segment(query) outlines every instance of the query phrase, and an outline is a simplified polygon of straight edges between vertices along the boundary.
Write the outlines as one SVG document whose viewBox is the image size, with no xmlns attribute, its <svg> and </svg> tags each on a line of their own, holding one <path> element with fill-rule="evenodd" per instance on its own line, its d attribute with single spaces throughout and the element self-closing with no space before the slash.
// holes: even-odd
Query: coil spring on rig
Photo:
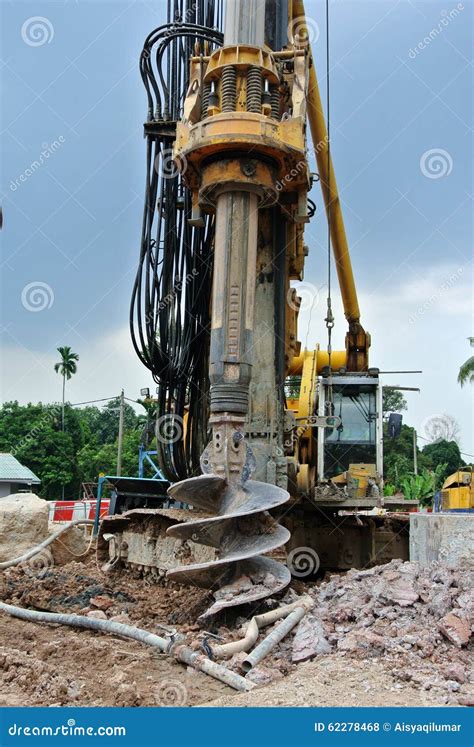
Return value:
<svg viewBox="0 0 474 747">
<path fill-rule="evenodd" d="M 237 88 L 237 71 L 231 66 L 226 66 L 223 72 L 222 79 L 222 97 L 221 106 L 222 112 L 230 112 L 236 110 Z"/>
<path fill-rule="evenodd" d="M 247 78 L 247 111 L 253 113 L 261 113 L 262 97 L 262 74 L 260 69 L 256 66 L 249 67 Z"/>
<path fill-rule="evenodd" d="M 271 89 L 271 116 L 273 119 L 280 120 L 280 92 L 278 86 L 273 86 Z"/>
<path fill-rule="evenodd" d="M 206 119 L 208 116 L 208 111 L 211 89 L 211 83 L 204 83 L 202 91 L 201 104 L 201 119 Z"/>
</svg>

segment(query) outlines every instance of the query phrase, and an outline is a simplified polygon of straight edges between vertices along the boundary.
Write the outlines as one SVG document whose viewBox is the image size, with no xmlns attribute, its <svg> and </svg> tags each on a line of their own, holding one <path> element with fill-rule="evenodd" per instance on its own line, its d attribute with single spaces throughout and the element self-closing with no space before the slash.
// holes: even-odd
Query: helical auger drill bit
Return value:
<svg viewBox="0 0 474 747">
<path fill-rule="evenodd" d="M 210 562 L 193 564 L 169 571 L 167 576 L 180 583 L 189 584 L 214 590 L 216 601 L 206 614 L 214 614 L 225 608 L 262 599 L 286 587 L 290 580 L 290 574 L 286 566 L 261 554 L 269 552 L 285 544 L 291 538 L 288 530 L 276 522 L 267 512 L 285 503 L 289 497 L 287 491 L 273 485 L 248 479 L 252 468 L 252 456 L 234 422 L 228 422 L 224 427 L 229 432 L 223 441 L 232 452 L 229 472 L 225 475 L 216 474 L 218 466 L 214 463 L 216 471 L 177 483 L 169 489 L 170 495 L 177 500 L 186 502 L 199 509 L 213 515 L 208 518 L 187 522 L 169 528 L 167 533 L 182 540 L 190 540 L 216 549 L 216 559 Z M 211 464 L 210 452 L 215 450 L 215 439 L 204 453 L 202 461 L 203 470 L 209 469 Z M 246 461 L 239 477 L 242 453 L 246 455 Z"/>
<path fill-rule="evenodd" d="M 265 127 L 271 112 L 263 113 L 263 74 L 273 86 L 280 83 L 272 63 L 263 64 L 265 41 L 265 4 L 258 0 L 233 0 L 226 4 L 226 21 L 224 37 L 225 54 L 222 60 L 218 49 L 209 65 L 212 100 L 207 112 L 192 99 L 199 79 L 190 87 L 191 100 L 185 110 L 190 118 L 198 110 L 204 117 L 193 125 L 187 118 L 179 128 L 175 154 L 188 164 L 185 179 L 196 188 L 194 222 L 199 221 L 199 210 L 211 206 L 215 209 L 215 234 L 210 357 L 210 380 L 212 440 L 202 456 L 201 465 L 204 474 L 173 485 L 168 492 L 175 499 L 207 513 L 207 517 L 172 526 L 166 531 L 175 538 L 215 548 L 215 559 L 200 562 L 170 570 L 167 575 L 173 580 L 214 590 L 216 601 L 206 614 L 267 597 L 284 588 L 291 579 L 286 566 L 264 555 L 285 544 L 291 538 L 288 530 L 278 524 L 269 513 L 289 500 L 289 493 L 280 487 L 250 479 L 255 459 L 244 437 L 246 417 L 249 412 L 249 388 L 253 360 L 254 314 L 259 228 L 259 207 L 267 207 L 278 199 L 275 162 L 268 154 L 260 153 L 258 140 L 245 141 L 246 130 Z M 250 66 L 242 65 L 241 44 L 254 61 Z M 246 103 L 241 96 L 243 75 L 246 79 Z M 220 86 L 220 109 L 217 91 Z"/>
<path fill-rule="evenodd" d="M 173 485 L 168 492 L 175 499 L 208 513 L 209 517 L 172 526 L 167 531 L 171 536 L 216 548 L 216 558 L 209 562 L 197 563 L 169 571 L 167 575 L 173 580 L 215 590 L 216 602 L 207 613 L 215 613 L 224 608 L 264 598 L 284 588 L 290 582 L 290 574 L 285 565 L 263 555 L 283 545 L 291 538 L 288 530 L 277 523 L 267 512 L 289 501 L 289 492 L 277 486 L 251 480 L 255 459 L 244 438 L 243 430 L 247 413 L 253 341 L 253 296 L 256 278 L 256 252 L 258 209 L 258 196 L 250 193 L 229 191 L 221 194 L 216 201 L 215 279 L 212 316 L 210 373 L 212 441 L 202 455 L 201 464 L 204 474 Z"/>
</svg>

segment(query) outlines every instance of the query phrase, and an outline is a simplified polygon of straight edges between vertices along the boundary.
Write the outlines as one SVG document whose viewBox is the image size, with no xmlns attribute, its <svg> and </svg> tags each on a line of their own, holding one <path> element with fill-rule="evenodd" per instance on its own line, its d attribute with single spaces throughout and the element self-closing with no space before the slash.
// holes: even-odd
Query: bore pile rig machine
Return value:
<svg viewBox="0 0 474 747">
<path fill-rule="evenodd" d="M 405 542 L 384 522 L 355 516 L 355 509 L 379 506 L 382 471 L 382 412 L 378 370 L 368 368 L 370 338 L 361 325 L 358 302 L 303 2 L 299 0 L 240 0 L 188 2 L 168 2 L 169 22 L 148 35 L 140 61 L 149 104 L 146 126 L 148 169 L 140 263 L 132 297 L 131 326 L 135 350 L 157 383 L 157 454 L 163 474 L 169 484 L 167 499 L 104 520 L 98 552 L 110 569 L 126 566 L 139 572 L 213 590 L 215 600 L 209 612 L 267 597 L 287 587 L 292 572 L 301 577 L 321 568 L 359 567 L 405 552 Z M 348 328 L 343 351 L 331 350 L 332 311 L 329 298 L 326 320 L 329 342 L 325 349 L 302 350 L 297 338 L 299 299 L 290 282 L 302 280 L 307 254 L 303 232 L 315 209 L 308 196 L 313 180 L 308 163 L 308 122 L 327 214 L 331 241 Z"/>
</svg>

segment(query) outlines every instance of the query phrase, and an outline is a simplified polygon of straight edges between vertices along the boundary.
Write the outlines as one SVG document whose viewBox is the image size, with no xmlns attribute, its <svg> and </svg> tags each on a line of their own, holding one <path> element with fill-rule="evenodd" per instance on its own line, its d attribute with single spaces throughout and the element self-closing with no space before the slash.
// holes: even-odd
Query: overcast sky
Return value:
<svg viewBox="0 0 474 747">
<path fill-rule="evenodd" d="M 123 386 L 132 399 L 153 382 L 132 351 L 128 330 L 129 299 L 138 256 L 144 183 L 145 146 L 141 132 L 147 106 L 137 63 L 145 36 L 164 20 L 164 0 L 2 2 L 2 70 L 2 195 L 4 226 L 2 234 L 2 400 L 53 401 L 60 399 L 61 381 L 53 370 L 57 345 L 69 345 L 80 355 L 79 372 L 68 384 L 68 396 L 74 403 L 116 395 Z M 449 413 L 460 422 L 462 451 L 474 455 L 471 387 L 456 384 L 458 367 L 471 353 L 467 337 L 472 334 L 473 158 L 472 136 L 473 82 L 472 53 L 473 1 L 431 0 L 331 0 L 331 123 L 333 156 L 346 219 L 364 326 L 373 334 L 371 363 L 384 371 L 422 369 L 422 375 L 385 376 L 386 383 L 421 387 L 421 393 L 409 394 L 406 421 L 424 433 L 424 422 L 433 415 Z M 304 302 L 299 337 L 309 347 L 318 342 L 325 346 L 326 223 L 318 186 L 312 195 L 319 209 L 306 234 L 310 250 L 302 293 Z M 306 0 L 321 87 L 326 85 L 324 2 L 320 0 Z M 335 348 L 344 345 L 345 322 L 335 288 Z M 31 173 L 31 163 L 42 161 Z"/>
</svg>

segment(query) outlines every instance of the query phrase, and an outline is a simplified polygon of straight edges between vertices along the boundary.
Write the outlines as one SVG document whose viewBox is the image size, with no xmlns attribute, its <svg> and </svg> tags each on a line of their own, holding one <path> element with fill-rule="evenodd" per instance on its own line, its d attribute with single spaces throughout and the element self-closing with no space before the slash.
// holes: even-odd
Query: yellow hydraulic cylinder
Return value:
<svg viewBox="0 0 474 747">
<path fill-rule="evenodd" d="M 305 358 L 309 355 L 313 355 L 313 352 L 305 350 L 298 356 L 293 358 L 289 371 L 289 376 L 297 376 L 302 374 Z M 333 351 L 331 355 L 331 365 L 334 370 L 338 370 L 347 366 L 347 355 L 346 351 Z M 325 367 L 329 366 L 329 355 L 327 351 L 318 349 L 317 351 L 316 366 L 316 373 L 319 374 Z"/>
</svg>

